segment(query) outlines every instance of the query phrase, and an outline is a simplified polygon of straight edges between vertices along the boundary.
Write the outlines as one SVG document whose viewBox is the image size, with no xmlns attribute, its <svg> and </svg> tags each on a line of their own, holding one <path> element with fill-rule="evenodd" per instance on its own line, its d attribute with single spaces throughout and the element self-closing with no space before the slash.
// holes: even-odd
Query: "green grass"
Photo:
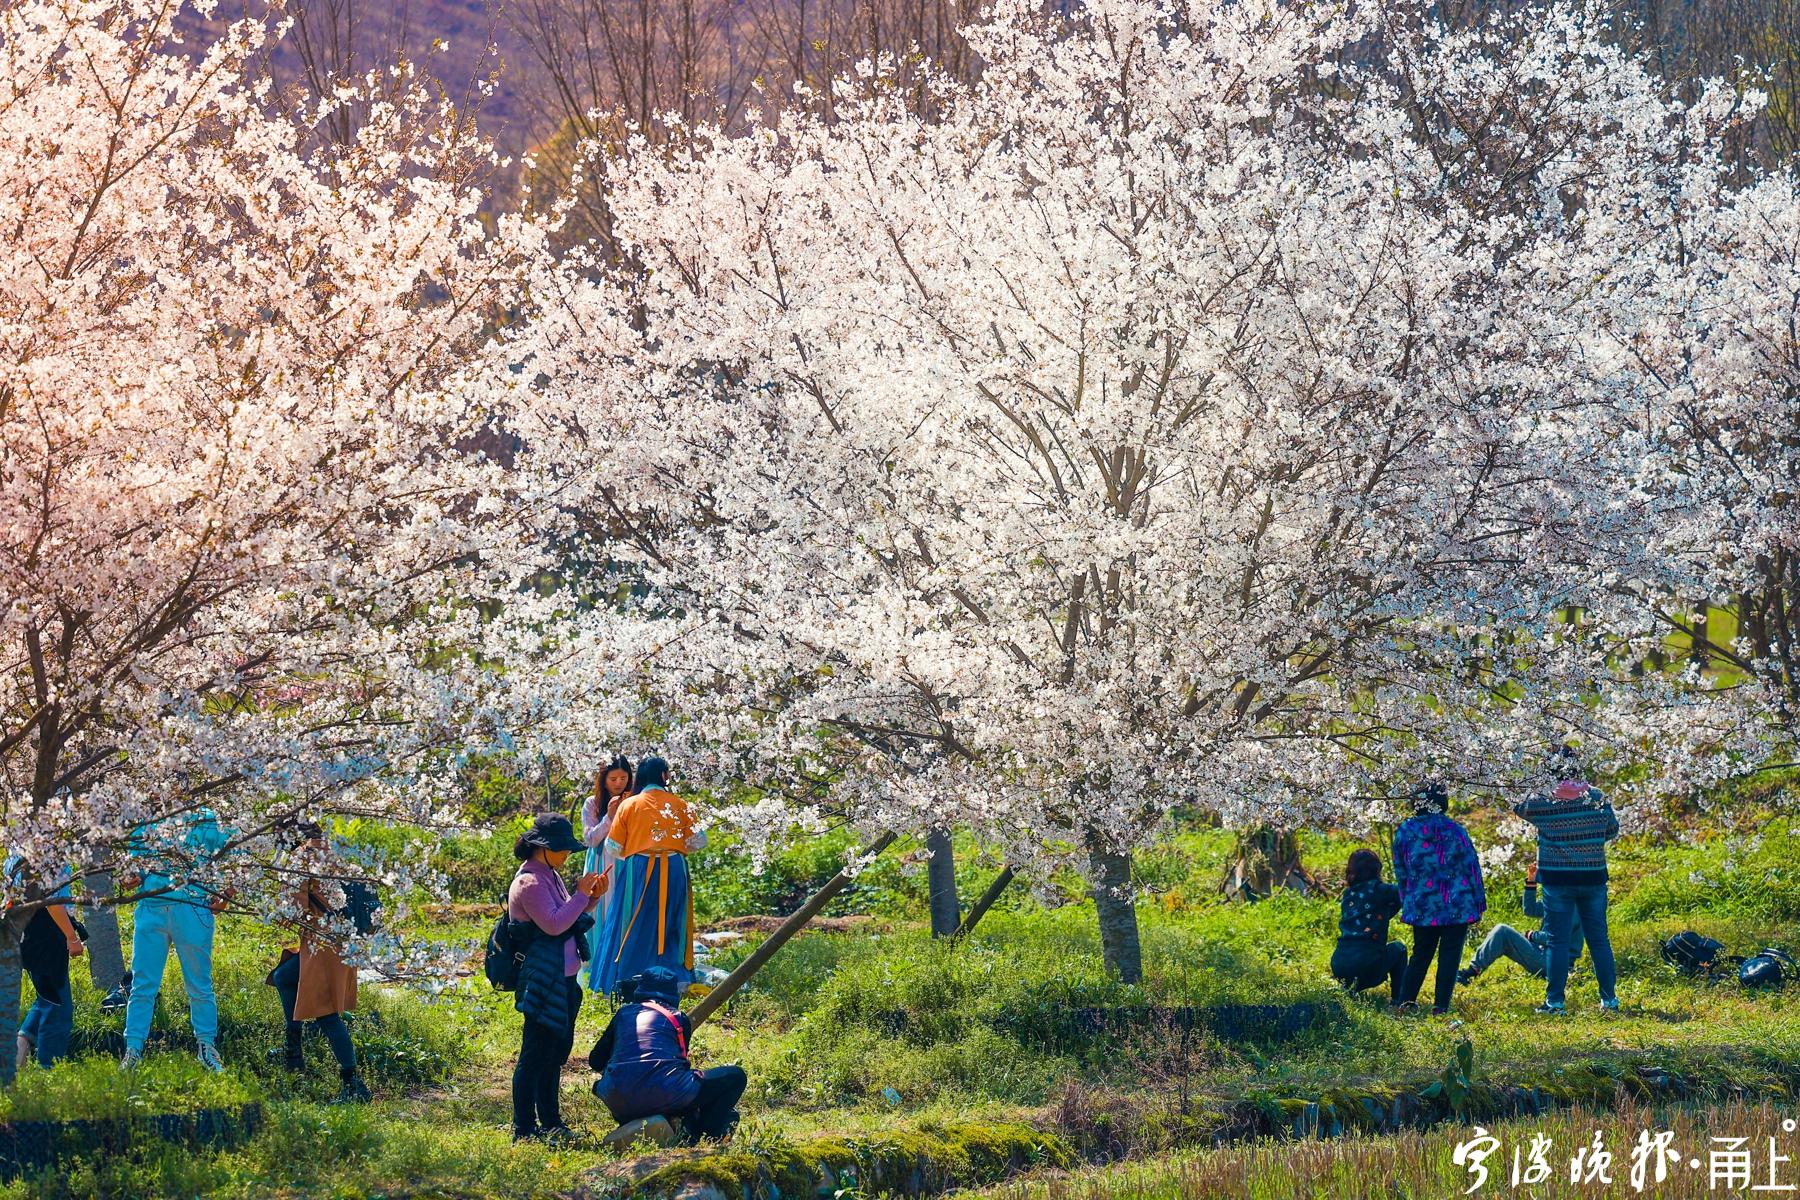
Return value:
<svg viewBox="0 0 1800 1200">
<path fill-rule="evenodd" d="M 1250 1095 L 1301 1097 L 1436 1074 L 1465 1035 L 1492 1076 L 1506 1079 L 1563 1058 L 1653 1053 L 1673 1060 L 1719 1061 L 1736 1047 L 1800 1054 L 1800 993 L 1753 994 L 1674 979 L 1656 953 L 1668 934 L 1697 927 L 1740 953 L 1791 938 L 1800 907 L 1800 840 L 1786 821 L 1769 821 L 1755 843 L 1714 836 L 1685 843 L 1628 840 L 1615 855 L 1614 939 L 1620 958 L 1623 1017 L 1601 1017 L 1590 973 L 1577 969 L 1567 1018 L 1532 1016 L 1543 986 L 1505 963 L 1457 995 L 1455 1021 L 1393 1018 L 1376 999 L 1344 997 L 1328 976 L 1336 900 L 1283 895 L 1249 906 L 1221 902 L 1215 889 L 1234 844 L 1228 832 L 1190 829 L 1139 860 L 1146 981 L 1127 988 L 1102 971 L 1091 906 L 1067 874 L 1032 895 L 1019 886 L 963 946 L 934 944 L 924 931 L 922 866 L 898 853 L 864 878 L 844 908 L 876 915 L 853 933 L 806 936 L 791 944 L 695 1043 L 701 1062 L 741 1061 L 752 1076 L 744 1113 L 764 1135 L 796 1143 L 976 1122 L 1053 1122 L 1080 1091 L 1129 1095 L 1169 1141 L 1183 1135 L 1182 1115 L 1217 1110 Z M 0 1186 L 0 1198 L 117 1196 L 562 1195 L 613 1157 L 594 1142 L 555 1152 L 508 1143 L 508 1084 L 520 1021 L 507 998 L 477 982 L 435 998 L 366 983 L 352 1029 L 378 1100 L 364 1109 L 325 1107 L 337 1081 L 323 1043 L 308 1038 L 308 1071 L 293 1078 L 277 1067 L 281 1013 L 263 980 L 282 938 L 236 917 L 221 920 L 216 973 L 223 1048 L 237 1085 L 266 1094 L 267 1128 L 247 1145 L 216 1153 L 146 1151 L 77 1164 L 67 1175 Z M 1342 1014 L 1286 1045 L 1246 1044 L 1199 1034 L 1180 1047 L 1154 1027 L 1087 1042 L 1069 1037 L 1069 1007 L 1314 1001 Z M 727 842 L 695 863 L 700 909 L 713 917 L 786 906 L 792 892 L 835 871 L 842 845 L 833 839 L 791 853 L 759 877 Z M 49 1075 L 28 1072 L 10 1104 L 93 1104 L 119 1077 L 106 1060 L 93 1058 Z M 182 1079 L 192 1062 L 180 976 L 171 962 L 153 1035 L 150 1078 Z M 510 868 L 510 837 L 455 843 L 469 900 Z M 90 1057 L 116 1050 L 121 1017 L 103 1014 L 77 967 L 78 1047 Z M 564 1081 L 569 1119 L 599 1133 L 610 1126 L 575 1066 Z M 1518 912 L 1519 870 L 1491 875 L 1489 920 L 1526 924 Z M 1335 877 L 1354 839 L 1307 837 L 1308 861 L 1322 877 Z M 420 922 L 421 936 L 477 939 L 485 921 Z M 577 1061 L 596 1038 L 608 1013 L 590 998 L 577 1031 Z M 965 902 L 994 869 L 963 844 Z M 1169 1159 L 1173 1179 L 1201 1172 L 1197 1159 Z M 748 938 L 718 960 L 727 967 L 752 947 Z M 1496 840 L 1486 817 L 1472 822 L 1483 844 Z"/>
<path fill-rule="evenodd" d="M 1324 1141 L 1268 1141 L 1211 1151 L 1185 1151 L 1131 1164 L 1117 1164 L 1004 1185 L 968 1195 L 988 1200 L 1439 1200 L 1465 1194 L 1478 1178 L 1453 1160 L 1456 1144 L 1475 1135 L 1462 1127 L 1403 1134 Z M 1792 1110 L 1766 1105 L 1731 1104 L 1704 1108 L 1635 1109 L 1610 1112 L 1570 1110 L 1541 1118 L 1500 1122 L 1484 1128 L 1501 1143 L 1484 1163 L 1490 1175 L 1476 1196 L 1525 1195 L 1544 1200 L 1644 1194 L 1663 1200 L 1698 1200 L 1745 1193 L 1709 1184 L 1707 1164 L 1712 1137 L 1746 1137 L 1754 1148 L 1752 1184 L 1768 1183 L 1768 1139 L 1773 1138 L 1779 1152 L 1792 1156 L 1796 1136 L 1782 1125 Z M 1630 1187 L 1631 1153 L 1641 1132 L 1673 1131 L 1682 1160 L 1659 1185 L 1651 1167 L 1641 1194 Z M 1577 1148 L 1591 1146 L 1597 1131 L 1613 1156 L 1610 1187 L 1596 1180 L 1571 1185 L 1568 1166 Z M 1550 1179 L 1529 1187 L 1511 1188 L 1511 1155 L 1517 1146 L 1524 1169 L 1534 1135 L 1549 1138 Z M 1780 1167 L 1782 1184 L 1800 1182 L 1790 1162 Z M 1702 1164 L 1697 1171 L 1688 1164 L 1696 1156 Z"/>
<path fill-rule="evenodd" d="M 13 1087 L 0 1092 L 0 1123 L 17 1121 L 130 1118 L 147 1114 L 189 1113 L 211 1108 L 232 1108 L 262 1097 L 262 1088 L 240 1070 L 214 1075 L 193 1059 L 166 1056 L 150 1059 L 133 1072 L 120 1072 L 110 1060 L 94 1058 L 60 1062 L 47 1071 L 31 1064 L 21 1071 Z"/>
</svg>

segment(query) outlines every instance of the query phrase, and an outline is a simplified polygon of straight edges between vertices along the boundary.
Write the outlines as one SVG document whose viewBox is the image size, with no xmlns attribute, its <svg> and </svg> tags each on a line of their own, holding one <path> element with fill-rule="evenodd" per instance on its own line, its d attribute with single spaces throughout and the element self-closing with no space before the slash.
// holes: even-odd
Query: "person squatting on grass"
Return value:
<svg viewBox="0 0 1800 1200">
<path fill-rule="evenodd" d="M 1512 959 L 1536 978 L 1545 978 L 1548 972 L 1548 950 L 1550 942 L 1547 913 L 1539 897 L 1536 865 L 1529 866 L 1522 896 L 1522 908 L 1525 916 L 1539 919 L 1541 928 L 1530 933 L 1522 933 L 1508 924 L 1498 923 L 1490 932 L 1471 960 L 1470 965 L 1458 974 L 1458 983 L 1466 986 L 1502 958 Z M 1570 950 L 1572 959 L 1580 955 L 1584 939 L 1578 912 L 1572 925 Z"/>
<path fill-rule="evenodd" d="M 334 1103 L 364 1102 L 371 1096 L 358 1071 L 355 1047 L 342 1014 L 355 1009 L 357 1002 L 357 968 L 346 963 L 320 921 L 339 912 L 344 906 L 343 888 L 309 876 L 297 888 L 293 901 L 299 913 L 299 945 L 283 950 L 281 960 L 266 978 L 279 996 L 286 1019 L 284 1061 L 287 1071 L 303 1071 L 303 1024 L 309 1020 L 323 1034 L 339 1066 L 341 1089 Z M 314 822 L 305 822 L 297 827 L 298 838 L 315 849 L 323 849 L 324 829 Z"/>
<path fill-rule="evenodd" d="M 33 1060 L 46 1069 L 68 1055 L 73 1026 L 73 996 L 70 979 L 70 961 L 85 953 L 80 928 L 73 918 L 67 903 L 49 903 L 32 914 L 21 934 L 21 965 L 32 982 L 35 998 L 17 1033 L 16 1064 L 20 1067 Z M 53 888 L 46 894 L 31 886 L 26 889 L 27 899 L 70 900 L 70 874 L 65 870 L 56 877 Z M 24 867 L 23 860 L 17 854 L 9 857 L 4 868 L 8 876 L 17 881 Z"/>
<path fill-rule="evenodd" d="M 1358 992 L 1378 986 L 1384 979 L 1389 983 L 1391 1002 L 1399 1004 L 1408 955 L 1402 942 L 1388 940 L 1389 920 L 1401 911 L 1401 899 L 1397 887 L 1381 880 L 1382 864 L 1377 854 L 1364 848 L 1350 854 L 1346 869 L 1346 887 L 1340 899 L 1339 937 L 1330 962 L 1332 975 L 1347 988 Z"/>
<path fill-rule="evenodd" d="M 1573 931 L 1577 917 L 1585 935 L 1598 986 L 1602 1011 L 1617 1011 L 1616 966 L 1607 926 L 1608 874 L 1605 845 L 1620 833 L 1616 814 L 1604 794 L 1585 779 L 1573 749 L 1564 745 L 1551 755 L 1548 768 L 1559 781 L 1549 796 L 1532 796 L 1515 806 L 1514 813 L 1538 829 L 1537 876 L 1541 883 L 1550 944 L 1545 1003 L 1536 1010 L 1542 1013 L 1564 1012 L 1566 984 L 1574 953 Z"/>
<path fill-rule="evenodd" d="M 1486 900 L 1479 860 L 1465 827 L 1447 816 L 1448 791 L 1440 781 L 1421 786 L 1414 796 L 1415 815 L 1400 825 L 1393 838 L 1392 857 L 1402 904 L 1402 920 L 1414 929 L 1414 947 L 1398 1002 L 1402 1006 L 1414 1004 L 1434 954 L 1438 960 L 1432 1014 L 1441 1015 L 1449 1010 L 1467 929 L 1485 912 Z"/>
<path fill-rule="evenodd" d="M 660 1118 L 682 1122 L 682 1140 L 691 1146 L 704 1137 L 726 1138 L 738 1120 L 737 1104 L 747 1085 L 747 1075 L 740 1066 L 724 1066 L 695 1070 L 687 1050 L 694 1026 L 688 1015 L 677 1011 L 682 982 L 672 970 L 652 966 L 628 982 L 632 1000 L 619 1008 L 588 1058 L 591 1067 L 602 1075 L 592 1088 L 620 1125 L 636 1120 Z"/>
<path fill-rule="evenodd" d="M 575 1024 L 583 998 L 577 975 L 587 947 L 582 936 L 593 924 L 592 912 L 607 884 L 602 874 L 585 873 L 571 895 L 559 872 L 571 853 L 585 849 L 566 816 L 543 812 L 515 844 L 515 856 L 522 861 L 508 891 L 508 915 L 519 927 L 529 925 L 514 1004 L 524 1015 L 520 1051 L 512 1081 L 514 1141 L 541 1136 L 554 1139 L 569 1135 L 560 1112 L 560 1075 L 573 1049 Z"/>
<path fill-rule="evenodd" d="M 174 882 L 191 875 L 194 863 L 217 856 L 229 840 L 212 809 L 203 808 L 137 827 L 131 838 L 128 852 L 138 867 L 124 881 L 141 893 L 134 912 L 131 966 L 132 987 L 126 1005 L 123 1066 L 130 1069 L 142 1060 L 171 947 L 178 959 L 188 1000 L 189 1015 L 200 1061 L 212 1072 L 223 1071 L 224 1063 L 215 1045 L 218 1029 L 218 1009 L 213 987 L 212 964 L 216 913 L 225 909 L 227 897 L 210 895 L 200 884 Z M 171 851 L 175 862 L 163 859 Z"/>
</svg>

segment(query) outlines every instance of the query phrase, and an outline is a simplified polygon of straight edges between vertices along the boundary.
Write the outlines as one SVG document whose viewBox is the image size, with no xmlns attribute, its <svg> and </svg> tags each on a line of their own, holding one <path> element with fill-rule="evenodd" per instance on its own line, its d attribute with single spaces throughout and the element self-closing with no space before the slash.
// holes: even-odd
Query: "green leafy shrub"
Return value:
<svg viewBox="0 0 1800 1200">
<path fill-rule="evenodd" d="M 513 845 L 529 823 L 529 817 L 515 816 L 496 822 L 489 837 L 467 834 L 443 837 L 434 851 L 433 863 L 444 876 L 451 898 L 461 903 L 494 903 L 505 892 L 519 864 L 513 853 Z"/>
<path fill-rule="evenodd" d="M 820 836 L 797 838 L 770 858 L 759 872 L 739 840 L 727 830 L 712 834 L 707 848 L 689 857 L 694 886 L 696 917 L 702 924 L 723 918 L 751 914 L 787 915 L 797 908 L 843 868 L 854 838 L 842 830 Z M 868 865 L 825 909 L 824 915 L 883 914 L 918 915 L 925 905 L 925 885 L 919 872 L 906 869 L 903 849 L 892 849 Z"/>
<path fill-rule="evenodd" d="M 13 1087 L 0 1093 L 0 1122 L 38 1120 L 119 1119 L 155 1114 L 176 1114 L 239 1106 L 262 1097 L 261 1087 L 245 1071 L 228 1069 L 225 1073 L 211 1073 L 191 1056 L 156 1055 L 148 1058 L 135 1070 L 124 1071 L 111 1059 L 92 1058 L 64 1061 L 47 1070 L 30 1064 L 20 1072 Z"/>
</svg>

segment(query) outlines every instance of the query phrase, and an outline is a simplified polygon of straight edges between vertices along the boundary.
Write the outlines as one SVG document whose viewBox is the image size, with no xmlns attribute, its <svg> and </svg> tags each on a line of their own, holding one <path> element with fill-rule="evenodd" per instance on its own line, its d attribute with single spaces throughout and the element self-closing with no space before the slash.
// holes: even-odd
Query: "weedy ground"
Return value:
<svg viewBox="0 0 1800 1200">
<path fill-rule="evenodd" d="M 695 1043 L 701 1062 L 740 1061 L 751 1075 L 745 1127 L 760 1138 L 868 1137 L 968 1121 L 1080 1124 L 1109 1096 L 1145 1128 L 1125 1135 L 1136 1164 L 1022 1184 L 1011 1196 L 1215 1196 L 1219 1180 L 1261 1179 L 1252 1196 L 1446 1196 L 1445 1132 L 1304 1146 L 1247 1147 L 1202 1154 L 1178 1146 L 1186 1119 L 1255 1096 L 1317 1097 L 1431 1078 L 1466 1036 L 1491 1079 L 1533 1078 L 1559 1061 L 1650 1054 L 1675 1067 L 1691 1061 L 1728 1074 L 1740 1050 L 1800 1059 L 1800 990 L 1760 994 L 1675 979 L 1657 953 L 1670 933 L 1699 928 L 1740 954 L 1783 941 L 1800 951 L 1800 837 L 1779 819 L 1749 838 L 1627 839 L 1614 854 L 1613 938 L 1620 958 L 1622 1015 L 1601 1015 L 1590 973 L 1577 970 L 1566 1017 L 1533 1016 L 1543 986 L 1505 963 L 1459 994 L 1451 1019 L 1395 1018 L 1377 998 L 1344 996 L 1327 975 L 1337 913 L 1335 898 L 1283 894 L 1253 905 L 1223 902 L 1215 887 L 1234 848 L 1231 834 L 1194 827 L 1138 860 L 1146 981 L 1127 988 L 1102 971 L 1091 909 L 1072 876 L 1011 897 L 961 946 L 934 944 L 925 930 L 921 869 L 893 852 L 831 910 L 871 915 L 848 932 L 804 936 L 789 946 Z M 265 1100 L 265 1128 L 246 1144 L 216 1152 L 148 1148 L 81 1161 L 64 1171 L 0 1185 L 0 1198 L 132 1196 L 553 1196 L 573 1193 L 583 1173 L 614 1158 L 597 1140 L 611 1123 L 589 1093 L 585 1054 L 607 1017 L 606 1005 L 588 999 L 565 1086 L 566 1116 L 596 1135 L 572 1147 L 511 1146 L 506 1122 L 519 1016 L 477 978 L 432 999 L 413 991 L 367 986 L 353 1029 L 377 1101 L 362 1108 L 329 1107 L 337 1078 L 321 1040 L 308 1038 L 308 1073 L 296 1078 L 279 1069 L 280 1007 L 264 980 L 282 936 L 230 917 L 222 921 L 216 968 L 224 1050 L 234 1085 Z M 791 852 L 759 876 L 725 844 L 694 864 L 703 923 L 742 913 L 780 911 L 833 871 L 843 847 L 828 839 Z M 1130 1005 L 1183 1006 L 1311 1002 L 1325 1015 L 1297 1038 L 1277 1043 L 1178 1032 L 1150 1020 L 1097 1037 L 1071 1023 L 1070 1011 Z M 120 1018 L 102 1015 L 78 967 L 78 1062 L 20 1084 L 33 1116 L 91 1116 L 107 1087 Z M 511 872 L 507 836 L 445 845 L 459 902 L 492 901 Z M 188 1054 L 180 977 L 171 963 L 152 1050 L 173 1056 Z M 1491 873 L 1488 921 L 1521 925 L 1518 870 Z M 418 936 L 478 940 L 487 921 L 471 913 L 420 921 Z M 1323 876 L 1339 871 L 1353 839 L 1308 838 L 1307 861 Z M 995 870 L 973 847 L 962 847 L 962 888 L 974 894 Z M 753 936 L 720 953 L 726 968 L 751 947 Z M 1370 1179 L 1394 1180 L 1393 1190 L 1363 1191 Z M 1558 1129 L 1589 1117 L 1547 1118 Z M 368 841 L 397 834 L 358 829 Z"/>
</svg>

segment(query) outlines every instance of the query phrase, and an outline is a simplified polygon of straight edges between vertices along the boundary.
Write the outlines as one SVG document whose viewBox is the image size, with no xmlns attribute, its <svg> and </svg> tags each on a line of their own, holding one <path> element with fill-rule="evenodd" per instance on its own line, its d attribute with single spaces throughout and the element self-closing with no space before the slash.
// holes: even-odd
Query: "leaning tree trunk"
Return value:
<svg viewBox="0 0 1800 1200">
<path fill-rule="evenodd" d="M 16 1035 L 21 1023 L 22 968 L 21 953 L 22 928 L 17 918 L 0 918 L 0 1033 L 4 1038 L 4 1044 L 0 1046 L 0 1086 L 11 1085 L 16 1075 Z"/>
<path fill-rule="evenodd" d="M 702 998 L 689 1013 L 690 1028 L 696 1028 L 705 1021 L 763 967 L 772 956 L 818 914 L 829 902 L 851 882 L 852 877 L 847 866 L 837 873 L 747 956 L 728 976 Z M 886 849 L 896 838 L 889 832 L 881 835 L 863 853 L 871 859 Z"/>
<path fill-rule="evenodd" d="M 931 929 L 933 938 L 951 938 L 957 934 L 961 919 L 961 911 L 957 892 L 952 838 L 946 829 L 933 829 L 926 834 L 925 844 L 928 854 L 927 870 Z"/>
<path fill-rule="evenodd" d="M 1239 835 L 1234 859 L 1221 884 L 1221 891 L 1231 899 L 1256 900 L 1266 898 L 1279 888 L 1288 888 L 1303 894 L 1312 894 L 1321 890 L 1320 883 L 1302 863 L 1298 834 L 1291 830 L 1278 830 L 1268 826 L 1260 826 Z"/>
<path fill-rule="evenodd" d="M 104 997 L 122 982 L 125 969 L 121 936 L 116 906 L 111 901 L 114 894 L 113 878 L 111 872 L 94 872 L 85 877 L 85 895 L 88 901 L 83 907 L 83 920 L 89 934 L 86 950 L 91 979 L 95 987 Z"/>
<path fill-rule="evenodd" d="M 1138 925 L 1131 888 L 1130 853 L 1090 845 L 1091 893 L 1095 901 L 1104 963 L 1107 969 L 1129 984 L 1141 983 L 1142 978 L 1141 950 Z"/>
<path fill-rule="evenodd" d="M 954 935 L 959 938 L 969 934 L 1006 889 L 1015 876 L 1015 869 L 1009 865 L 1003 865 L 1001 870 L 983 893 L 975 902 L 964 916 Z"/>
</svg>

